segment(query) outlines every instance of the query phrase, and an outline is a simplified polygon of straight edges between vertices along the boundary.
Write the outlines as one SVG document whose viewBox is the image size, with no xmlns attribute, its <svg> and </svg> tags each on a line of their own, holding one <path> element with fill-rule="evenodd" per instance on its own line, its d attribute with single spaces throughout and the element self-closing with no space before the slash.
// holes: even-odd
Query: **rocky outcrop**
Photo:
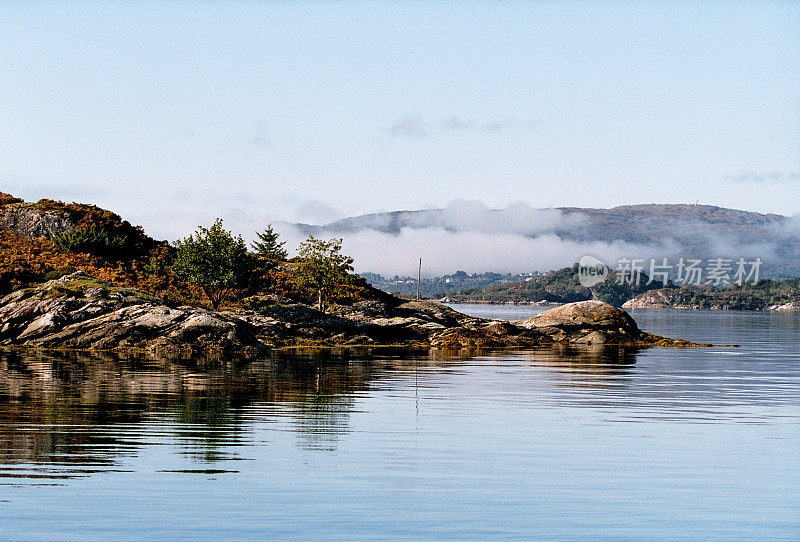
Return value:
<svg viewBox="0 0 800 542">
<path fill-rule="evenodd" d="M 688 298 L 683 298 L 677 290 L 671 289 L 657 289 L 641 294 L 625 302 L 622 307 L 627 309 L 646 308 L 693 308 L 689 303 Z"/>
<path fill-rule="evenodd" d="M 7 230 L 28 238 L 47 237 L 53 234 L 59 234 L 74 229 L 76 225 L 68 213 L 59 211 L 38 209 L 35 204 L 17 203 L 0 206 L 0 230 Z"/>
<path fill-rule="evenodd" d="M 773 305 L 769 307 L 769 310 L 780 311 L 795 311 L 800 310 L 800 302 L 794 301 L 796 302 L 791 302 L 783 304 L 777 305 Z"/>
<path fill-rule="evenodd" d="M 623 304 L 622 308 L 635 309 L 661 309 L 665 308 L 680 309 L 742 310 L 765 310 L 769 308 L 768 298 L 756 291 L 744 290 L 685 287 L 678 288 L 668 288 L 652 290 L 637 296 Z"/>
<path fill-rule="evenodd" d="M 77 272 L 32 288 L 19 290 L 0 300 L 0 344 L 85 349 L 141 349 L 155 351 L 178 350 L 204 351 L 219 350 L 255 351 L 287 346 L 404 344 L 419 345 L 500 346 L 519 343 L 521 339 L 501 340 L 497 330 L 498 323 L 467 316 L 439 304 L 430 302 L 410 302 L 394 307 L 375 301 L 357 303 L 349 307 L 338 307 L 335 314 L 323 313 L 312 307 L 286 300 L 254 310 L 238 312 L 215 312 L 188 306 L 172 307 L 154 297 L 134 289 L 116 287 Z M 545 338 L 514 327 L 513 333 L 528 338 L 527 344 L 536 344 Z"/>
<path fill-rule="evenodd" d="M 257 352 L 272 348 L 299 346 L 399 345 L 416 347 L 460 348 L 528 347 L 558 343 L 594 345 L 603 344 L 654 344 L 662 338 L 640 332 L 629 315 L 602 302 L 592 301 L 569 304 L 549 310 L 523 323 L 513 323 L 472 317 L 431 301 L 409 301 L 394 306 L 378 301 L 365 301 L 345 307 L 336 307 L 333 314 L 321 312 L 309 306 L 280 299 L 254 310 L 231 312 L 213 312 L 197 307 L 167 305 L 162 300 L 137 290 L 117 287 L 77 272 L 32 288 L 18 290 L 0 300 L 0 346 L 22 345 L 37 347 L 109 350 L 122 349 L 192 352 L 230 351 Z"/>
<path fill-rule="evenodd" d="M 563 344 L 574 344 L 590 346 L 612 345 L 683 347 L 713 346 L 707 343 L 696 343 L 680 339 L 671 339 L 656 335 L 639 329 L 634 319 L 626 312 L 601 301 L 583 301 L 564 305 L 543 312 L 536 316 L 521 323 L 523 327 L 535 330 L 544 334 L 555 342 Z"/>
<path fill-rule="evenodd" d="M 34 288 L 19 290 L 0 300 L 0 344 L 9 345 L 21 344 L 42 347 L 61 347 L 87 349 L 137 348 L 155 350 L 180 348 L 199 349 L 210 347 L 244 349 L 259 346 L 254 329 L 241 319 L 192 307 L 169 307 L 156 298 L 136 290 L 115 287 L 96 280 L 80 271 Z"/>
</svg>

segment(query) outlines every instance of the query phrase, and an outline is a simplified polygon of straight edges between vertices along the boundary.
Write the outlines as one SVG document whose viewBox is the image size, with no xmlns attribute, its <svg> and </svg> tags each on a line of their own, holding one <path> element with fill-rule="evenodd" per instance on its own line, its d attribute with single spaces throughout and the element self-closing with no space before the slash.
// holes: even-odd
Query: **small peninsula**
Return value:
<svg viewBox="0 0 800 542">
<path fill-rule="evenodd" d="M 629 314 L 600 301 L 580 301 L 551 309 L 527 321 L 511 322 L 489 320 L 465 315 L 437 302 L 402 299 L 371 287 L 364 279 L 351 273 L 352 260 L 341 254 L 338 240 L 326 242 L 311 237 L 301 245 L 300 257 L 288 258 L 277 235 L 269 226 L 249 250 L 241 239 L 223 229 L 221 221 L 173 244 L 155 240 L 114 213 L 89 204 L 66 204 L 46 199 L 30 204 L 6 194 L 0 194 L 0 346 L 20 347 L 203 353 L 213 351 L 257 353 L 276 348 L 331 346 L 357 347 L 396 346 L 411 348 L 522 348 L 551 345 L 705 346 L 686 341 L 667 339 L 641 331 Z"/>
</svg>

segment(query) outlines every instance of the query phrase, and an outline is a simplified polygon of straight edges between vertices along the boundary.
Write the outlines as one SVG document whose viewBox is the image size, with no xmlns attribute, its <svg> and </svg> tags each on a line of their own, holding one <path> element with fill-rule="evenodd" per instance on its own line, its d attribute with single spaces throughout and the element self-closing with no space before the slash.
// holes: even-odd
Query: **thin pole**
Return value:
<svg viewBox="0 0 800 542">
<path fill-rule="evenodd" d="M 421 270 L 422 258 L 420 258 L 419 261 L 418 281 L 417 296 L 417 300 L 421 299 L 420 294 L 421 274 Z"/>
</svg>

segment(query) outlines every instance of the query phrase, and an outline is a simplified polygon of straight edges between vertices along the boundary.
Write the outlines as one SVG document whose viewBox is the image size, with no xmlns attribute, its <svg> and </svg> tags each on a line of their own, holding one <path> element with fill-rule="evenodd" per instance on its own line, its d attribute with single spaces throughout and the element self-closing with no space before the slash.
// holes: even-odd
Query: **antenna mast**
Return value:
<svg viewBox="0 0 800 542">
<path fill-rule="evenodd" d="M 421 270 L 422 258 L 420 258 L 419 261 L 418 279 L 417 298 L 418 300 L 421 299 L 420 294 L 421 274 Z"/>
</svg>

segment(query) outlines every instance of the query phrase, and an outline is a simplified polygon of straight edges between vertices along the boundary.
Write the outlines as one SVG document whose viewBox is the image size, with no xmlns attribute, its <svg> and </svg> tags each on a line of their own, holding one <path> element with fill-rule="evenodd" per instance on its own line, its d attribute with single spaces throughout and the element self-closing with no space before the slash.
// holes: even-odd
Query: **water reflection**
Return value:
<svg viewBox="0 0 800 542">
<path fill-rule="evenodd" d="M 371 356 L 360 353 L 357 362 L 346 352 L 312 351 L 257 360 L 174 360 L 141 356 L 50 351 L 0 351 L 0 464 L 6 465 L 0 477 L 33 476 L 12 467 L 16 465 L 56 465 L 62 467 L 54 471 L 36 470 L 36 476 L 60 478 L 115 468 L 120 457 L 136 453 L 141 446 L 162 444 L 167 439 L 180 445 L 186 455 L 199 462 L 210 463 L 238 459 L 237 447 L 248 443 L 252 421 L 264 419 L 264 408 L 271 417 L 289 417 L 303 447 L 320 450 L 335 450 L 338 439 L 349 431 L 350 416 L 356 408 L 356 399 L 382 379 L 395 374 L 413 374 L 418 385 L 416 370 L 421 363 L 427 368 L 456 367 L 465 360 L 452 353 L 434 352 L 399 358 L 392 355 Z M 635 360 L 635 352 L 606 347 L 564 348 L 538 350 L 521 355 L 561 377 L 572 374 L 596 375 L 599 386 L 605 377 L 623 374 Z M 139 427 L 147 423 L 147 434 Z"/>
<path fill-rule="evenodd" d="M 583 346 L 561 345 L 556 345 L 550 348 L 533 350 L 524 353 L 523 358 L 539 366 L 545 371 L 568 376 L 572 374 L 576 375 L 597 376 L 596 382 L 601 385 L 610 380 L 605 377 L 629 374 L 636 361 L 636 357 L 640 350 L 636 348 L 602 345 Z M 578 381 L 584 384 L 584 378 Z"/>
<path fill-rule="evenodd" d="M 209 463 L 237 458 L 236 447 L 248 442 L 248 432 L 254 417 L 263 418 L 263 409 L 272 405 L 271 415 L 290 418 L 305 447 L 333 450 L 340 435 L 348 431 L 349 417 L 355 406 L 354 396 L 391 372 L 404 370 L 421 361 L 413 357 L 402 360 L 378 357 L 351 362 L 347 356 L 328 351 L 283 355 L 255 361 L 233 359 L 222 362 L 160 359 L 99 353 L 0 351 L 0 464 L 4 465 L 0 477 L 31 477 L 35 474 L 14 467 L 18 465 L 46 465 L 63 467 L 49 471 L 37 468 L 35 476 L 58 479 L 114 468 L 119 457 L 132 454 L 143 445 L 157 445 L 168 439 L 179 444 L 194 460 Z M 448 356 L 426 357 L 422 361 L 435 364 L 449 362 Z M 256 404 L 261 409 L 251 416 L 248 408 Z M 140 428 L 146 421 L 147 434 Z"/>
<path fill-rule="evenodd" d="M 750 417 L 753 405 L 767 406 L 784 403 L 786 390 L 781 387 L 761 396 L 756 376 L 743 382 L 742 366 L 728 360 L 724 368 L 707 364 L 718 354 L 734 354 L 739 352 L 639 350 L 600 345 L 591 347 L 563 346 L 468 357 L 440 351 L 418 355 L 322 350 L 282 354 L 259 360 L 232 359 L 210 360 L 170 359 L 100 353 L 0 351 L 0 477 L 60 479 L 117 469 L 122 459 L 138 453 L 146 446 L 175 446 L 206 474 L 218 469 L 220 462 L 248 459 L 244 450 L 253 444 L 254 426 L 281 422 L 297 435 L 296 444 L 307 450 L 336 451 L 340 440 L 351 432 L 352 419 L 366 398 L 412 392 L 417 419 L 420 411 L 420 388 L 440 398 L 448 385 L 459 389 L 460 409 L 489 410 L 510 401 L 521 401 L 519 405 L 550 404 L 556 407 L 588 408 L 600 412 L 620 412 L 618 420 L 653 419 L 732 419 Z M 668 360 L 666 364 L 648 366 L 649 360 Z"/>
</svg>

